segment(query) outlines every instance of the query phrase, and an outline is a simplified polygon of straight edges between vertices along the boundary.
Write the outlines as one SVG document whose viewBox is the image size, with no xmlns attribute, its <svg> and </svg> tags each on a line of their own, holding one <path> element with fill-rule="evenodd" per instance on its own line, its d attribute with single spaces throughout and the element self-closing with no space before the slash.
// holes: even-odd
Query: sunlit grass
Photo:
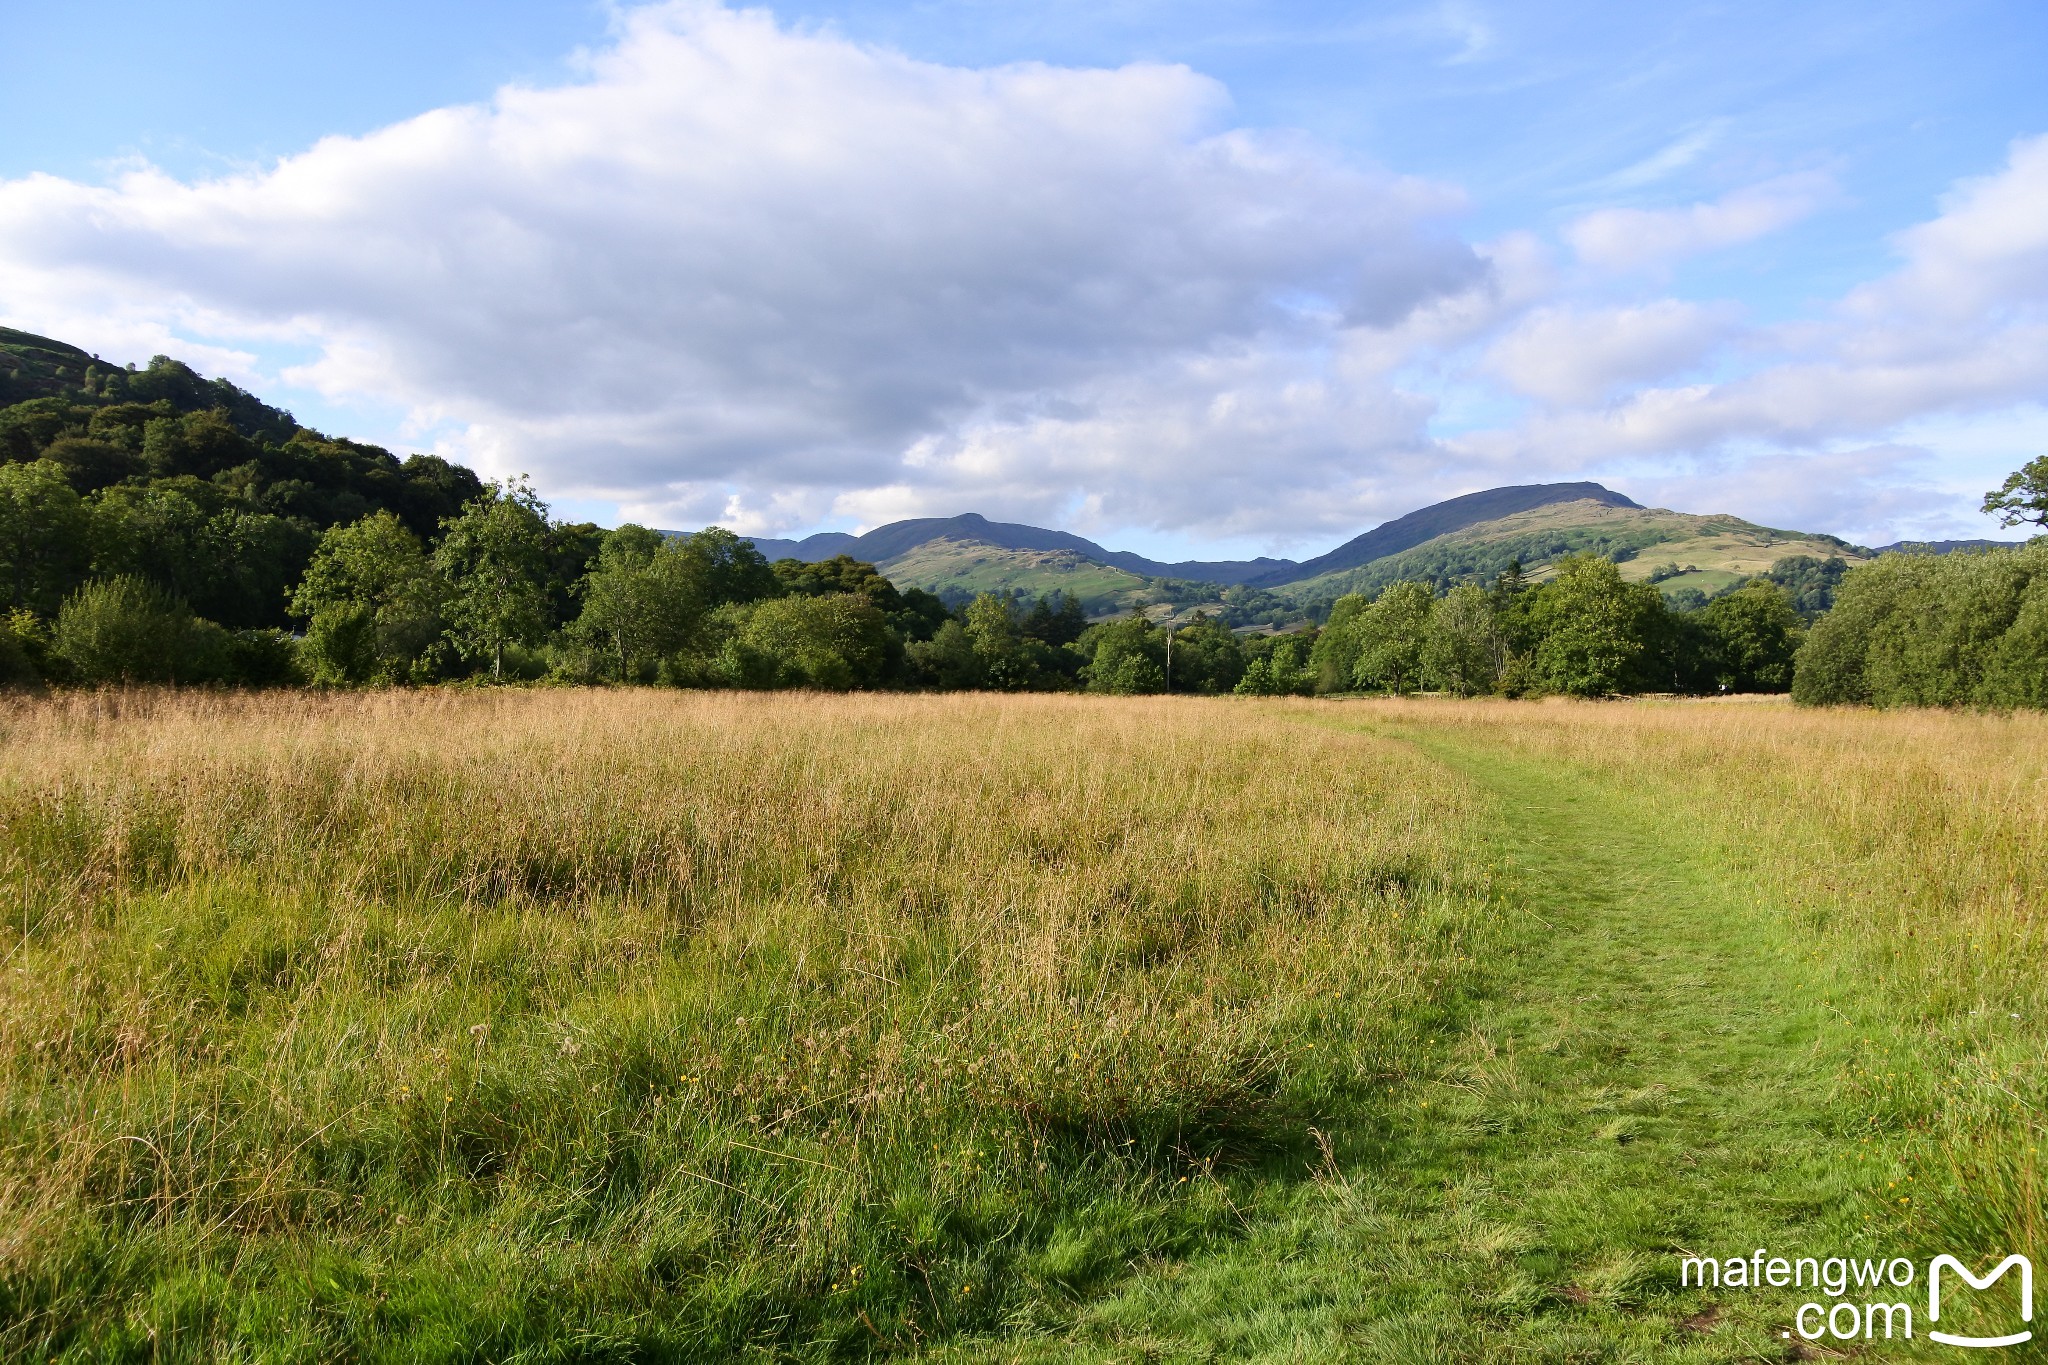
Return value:
<svg viewBox="0 0 2048 1365">
<path fill-rule="evenodd" d="M 0 716 L 0 875 L 10 910 L 0 994 L 0 1342 L 13 1352 L 208 1359 L 231 1353 L 486 1358 L 897 1348 L 967 1329 L 1042 1321 L 1130 1261 L 1236 1235 L 1261 1162 L 1306 1144 L 1316 1115 L 1401 1067 L 1403 1033 L 1457 975 L 1485 873 L 1462 843 L 1473 813 L 1460 785 L 1398 745 L 1227 702 L 539 692 L 257 698 L 127 693 L 12 702 Z"/>
<path fill-rule="evenodd" d="M 1552 763 L 1621 787 L 1751 889 L 1758 905 L 1792 913 L 1790 943 L 1821 990 L 1843 1005 L 1884 1021 L 1860 1066 L 1842 1081 L 1842 1099 L 1874 1126 L 1922 1133 L 1942 1151 L 1937 1236 L 1985 1247 L 2048 1248 L 2039 1148 L 2048 1122 L 2048 759 L 2048 716 L 1919 710 L 1801 709 L 1774 700 L 1606 704 L 1374 703 L 1376 717 L 1465 736 L 1494 751 Z"/>
</svg>

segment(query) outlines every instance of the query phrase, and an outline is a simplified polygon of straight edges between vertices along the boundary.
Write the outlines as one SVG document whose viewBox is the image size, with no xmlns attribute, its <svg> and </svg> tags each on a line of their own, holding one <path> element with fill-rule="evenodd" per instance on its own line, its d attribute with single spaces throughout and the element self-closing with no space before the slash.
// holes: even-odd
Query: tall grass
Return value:
<svg viewBox="0 0 2048 1365">
<path fill-rule="evenodd" d="M 1790 910 L 1783 950 L 1799 954 L 1838 1007 L 1869 1027 L 1861 1064 L 1843 1083 L 1844 1109 L 1875 1131 L 1911 1135 L 1937 1147 L 1928 1176 L 1926 1236 L 1974 1247 L 2048 1252 L 2048 1192 L 2037 1150 L 2048 1135 L 2048 773 L 2048 715 L 1932 711 L 1815 710 L 1749 700 L 1670 704 L 1375 703 L 1379 718 L 1462 734 L 1491 750 L 1590 773 L 1634 792 L 1643 807 L 1754 887 L 1758 905 Z"/>
<path fill-rule="evenodd" d="M 1406 1033 L 1460 974 L 1485 877 L 1464 840 L 1474 814 L 1461 788 L 1402 746 L 1224 702 L 569 692 L 247 697 L 138 692 L 8 702 L 0 712 L 0 942 L 0 1350 L 99 1359 L 583 1359 L 905 1350 L 957 1330 L 1039 1322 L 1128 1262 L 1230 1235 L 1260 1163 L 1305 1141 L 1309 1124 L 1403 1065 Z"/>
</svg>

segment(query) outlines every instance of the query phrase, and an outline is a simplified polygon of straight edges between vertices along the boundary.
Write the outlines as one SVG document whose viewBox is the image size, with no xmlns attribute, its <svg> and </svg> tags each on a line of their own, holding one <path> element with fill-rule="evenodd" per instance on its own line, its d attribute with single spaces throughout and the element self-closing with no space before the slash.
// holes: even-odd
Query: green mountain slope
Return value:
<svg viewBox="0 0 2048 1365">
<path fill-rule="evenodd" d="M 1072 550 L 1013 549 L 977 541 L 942 538 L 919 543 L 877 565 L 899 588 L 916 587 L 943 594 L 950 590 L 969 593 L 991 592 L 1007 596 L 1018 589 L 1031 596 L 1055 592 L 1077 597 L 1098 612 L 1126 606 L 1150 586 L 1152 579 L 1100 563 Z"/>
<path fill-rule="evenodd" d="M 1412 549 L 1438 537 L 1469 527 L 1555 504 L 1585 502 L 1633 509 L 1640 506 L 1625 496 L 1594 482 L 1580 482 L 1499 487 L 1449 499 L 1397 517 L 1312 560 L 1268 571 L 1249 581 L 1268 588 L 1294 584 L 1362 567 Z"/>
<path fill-rule="evenodd" d="M 1274 588 L 1275 593 L 1303 605 L 1323 603 L 1350 592 L 1373 593 L 1398 580 L 1424 580 L 1442 584 L 1491 578 L 1518 561 L 1538 579 L 1552 563 L 1570 553 L 1593 552 L 1621 561 L 1624 576 L 1641 582 L 1669 566 L 1688 571 L 1663 578 L 1659 585 L 1668 591 L 1691 586 L 1710 592 L 1765 569 L 1782 557 L 1797 555 L 1862 559 L 1869 553 L 1835 537 L 1766 527 L 1729 515 L 1695 515 L 1584 499 L 1546 505 L 1462 528 L 1360 566 Z"/>
<path fill-rule="evenodd" d="M 0 326 L 0 407 L 29 399 L 83 391 L 105 371 L 116 369 L 81 349 L 59 341 Z"/>
</svg>

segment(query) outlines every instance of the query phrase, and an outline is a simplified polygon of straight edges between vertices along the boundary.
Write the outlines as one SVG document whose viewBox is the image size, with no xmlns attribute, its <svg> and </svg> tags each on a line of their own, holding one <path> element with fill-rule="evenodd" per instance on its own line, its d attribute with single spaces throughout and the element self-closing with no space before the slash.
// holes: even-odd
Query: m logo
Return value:
<svg viewBox="0 0 2048 1365">
<path fill-rule="evenodd" d="M 1987 1290 L 2009 1270 L 2017 1266 L 2020 1272 L 2020 1317 L 2030 1323 L 2032 1314 L 2032 1271 L 2030 1261 L 2023 1255 L 2013 1254 L 1981 1278 L 1953 1256 L 1943 1254 L 1934 1259 L 1929 1268 L 1929 1321 L 1938 1321 L 1941 1309 L 1941 1275 L 1944 1267 L 1952 1269 L 1974 1289 Z M 1962 1347 L 1999 1347 L 2021 1344 L 2031 1339 L 2031 1329 L 2000 1337 L 1964 1337 L 1930 1329 L 1929 1337 L 1938 1343 Z"/>
</svg>

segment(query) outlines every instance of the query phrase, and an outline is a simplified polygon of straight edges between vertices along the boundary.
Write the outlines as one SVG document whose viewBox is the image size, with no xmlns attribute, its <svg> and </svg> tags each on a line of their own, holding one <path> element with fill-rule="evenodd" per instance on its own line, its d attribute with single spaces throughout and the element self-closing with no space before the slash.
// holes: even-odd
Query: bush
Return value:
<svg viewBox="0 0 2048 1365">
<path fill-rule="evenodd" d="M 881 611 L 857 594 L 832 594 L 823 596 L 792 596 L 760 602 L 746 611 L 736 634 L 721 650 L 717 671 L 733 686 L 806 686 L 834 692 L 878 686 L 892 666 L 892 638 Z"/>
<path fill-rule="evenodd" d="M 303 673 L 317 686 L 344 686 L 368 683 L 377 676 L 379 661 L 376 646 L 376 623 L 373 609 L 356 603 L 324 607 L 313 615 L 299 649 Z"/>
<path fill-rule="evenodd" d="M 306 679 L 299 666 L 297 645 L 289 633 L 279 630 L 256 629 L 233 632 L 228 641 L 228 674 L 226 680 L 256 687 L 276 687 L 302 684 Z"/>
<path fill-rule="evenodd" d="M 41 675 L 31 662 L 26 648 L 8 623 L 0 623 L 0 687 L 32 686 L 41 680 Z"/>
<path fill-rule="evenodd" d="M 171 682 L 192 680 L 195 663 L 203 671 L 219 649 L 219 642 L 196 628 L 196 620 L 184 603 L 157 585 L 138 577 L 122 576 L 89 582 L 65 600 L 58 613 L 54 635 L 54 652 L 69 664 L 78 682 Z"/>
</svg>

